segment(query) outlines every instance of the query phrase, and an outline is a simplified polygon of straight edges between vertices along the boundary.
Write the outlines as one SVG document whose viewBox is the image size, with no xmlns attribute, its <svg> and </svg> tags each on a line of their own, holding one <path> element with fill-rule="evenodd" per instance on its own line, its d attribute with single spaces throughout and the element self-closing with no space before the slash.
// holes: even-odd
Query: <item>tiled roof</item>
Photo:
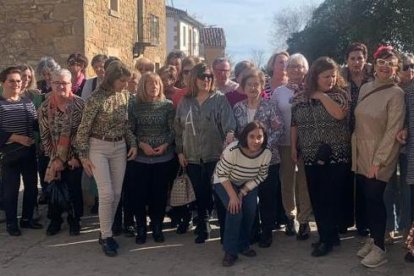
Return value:
<svg viewBox="0 0 414 276">
<path fill-rule="evenodd" d="M 197 27 L 202 28 L 204 27 L 204 24 L 198 21 L 192 17 L 188 15 L 187 11 L 181 10 L 173 7 L 167 6 L 166 7 L 166 16 L 169 17 L 179 18 L 184 21 L 186 21 L 191 24 Z"/>
<path fill-rule="evenodd" d="M 225 34 L 223 28 L 209 27 L 207 27 L 200 30 L 200 42 L 206 46 L 215 47 L 221 47 L 225 48 L 226 46 L 226 41 Z"/>
</svg>

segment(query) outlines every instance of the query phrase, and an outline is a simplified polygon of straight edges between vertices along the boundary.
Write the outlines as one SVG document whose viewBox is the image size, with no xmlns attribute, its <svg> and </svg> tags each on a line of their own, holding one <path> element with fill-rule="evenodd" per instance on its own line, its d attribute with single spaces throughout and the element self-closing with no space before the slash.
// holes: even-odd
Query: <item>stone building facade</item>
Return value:
<svg viewBox="0 0 414 276">
<path fill-rule="evenodd" d="M 134 64 L 134 59 L 142 55 L 156 62 L 162 63 L 165 58 L 166 53 L 165 0 L 0 0 L 0 68 L 24 62 L 34 66 L 42 56 L 53 56 L 59 64 L 65 67 L 67 57 L 74 52 L 84 53 L 90 61 L 93 56 L 99 53 L 117 56 L 132 68 Z M 156 43 L 141 41 L 149 38 L 147 32 L 154 31 L 158 36 Z M 148 27 L 149 21 L 144 19 L 149 18 L 158 18 Z M 137 47 L 139 43 L 146 43 L 144 47 Z"/>
</svg>

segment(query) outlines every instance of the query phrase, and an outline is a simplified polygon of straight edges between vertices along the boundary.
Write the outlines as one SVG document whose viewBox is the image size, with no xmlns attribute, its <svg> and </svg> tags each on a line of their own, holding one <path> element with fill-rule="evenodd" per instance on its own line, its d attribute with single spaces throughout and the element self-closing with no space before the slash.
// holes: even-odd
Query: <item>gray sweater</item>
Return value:
<svg viewBox="0 0 414 276">
<path fill-rule="evenodd" d="M 176 136 L 176 149 L 177 153 L 183 153 L 189 163 L 198 164 L 202 162 L 209 162 L 218 161 L 223 150 L 223 145 L 225 137 L 228 132 L 235 132 L 236 124 L 232 110 L 225 96 L 220 92 L 213 92 L 200 106 L 195 97 L 183 97 L 177 109 L 174 125 Z"/>
</svg>

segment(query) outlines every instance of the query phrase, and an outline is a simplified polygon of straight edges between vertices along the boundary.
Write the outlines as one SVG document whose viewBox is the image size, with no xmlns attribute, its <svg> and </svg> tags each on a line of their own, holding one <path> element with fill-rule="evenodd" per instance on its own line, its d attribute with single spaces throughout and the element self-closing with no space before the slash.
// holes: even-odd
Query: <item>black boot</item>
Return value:
<svg viewBox="0 0 414 276">
<path fill-rule="evenodd" d="M 69 231 L 69 235 L 71 236 L 75 236 L 80 234 L 80 228 L 81 230 L 80 224 L 80 220 L 79 218 L 75 218 L 71 216 L 68 216 Z"/>
<path fill-rule="evenodd" d="M 152 226 L 153 237 L 154 241 L 159 243 L 163 243 L 165 240 L 162 230 L 162 224 L 157 223 Z"/>
<path fill-rule="evenodd" d="M 263 230 L 260 236 L 259 243 L 259 247 L 263 248 L 267 248 L 271 246 L 273 240 L 272 235 L 272 231 L 270 230 Z"/>
<path fill-rule="evenodd" d="M 136 241 L 135 239 L 136 244 L 144 244 L 146 241 L 147 235 L 147 231 L 146 226 L 140 227 L 142 226 L 138 227 L 137 228 L 137 232 Z"/>
<path fill-rule="evenodd" d="M 208 221 L 197 224 L 197 228 L 199 229 L 197 235 L 196 240 L 195 238 L 195 243 L 199 244 L 201 243 L 205 243 L 205 241 L 209 239 L 209 236 L 211 229 L 210 225 Z"/>
</svg>

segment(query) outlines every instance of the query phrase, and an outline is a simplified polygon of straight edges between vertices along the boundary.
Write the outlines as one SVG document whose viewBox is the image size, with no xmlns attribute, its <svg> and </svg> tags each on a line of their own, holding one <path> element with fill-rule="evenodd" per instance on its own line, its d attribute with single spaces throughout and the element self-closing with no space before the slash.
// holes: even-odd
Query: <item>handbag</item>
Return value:
<svg viewBox="0 0 414 276">
<path fill-rule="evenodd" d="M 193 187 L 190 179 L 187 173 L 186 174 L 186 169 L 180 166 L 179 171 L 178 169 L 177 175 L 173 183 L 172 189 L 170 195 L 170 206 L 175 207 L 186 205 L 196 200 Z"/>
</svg>

